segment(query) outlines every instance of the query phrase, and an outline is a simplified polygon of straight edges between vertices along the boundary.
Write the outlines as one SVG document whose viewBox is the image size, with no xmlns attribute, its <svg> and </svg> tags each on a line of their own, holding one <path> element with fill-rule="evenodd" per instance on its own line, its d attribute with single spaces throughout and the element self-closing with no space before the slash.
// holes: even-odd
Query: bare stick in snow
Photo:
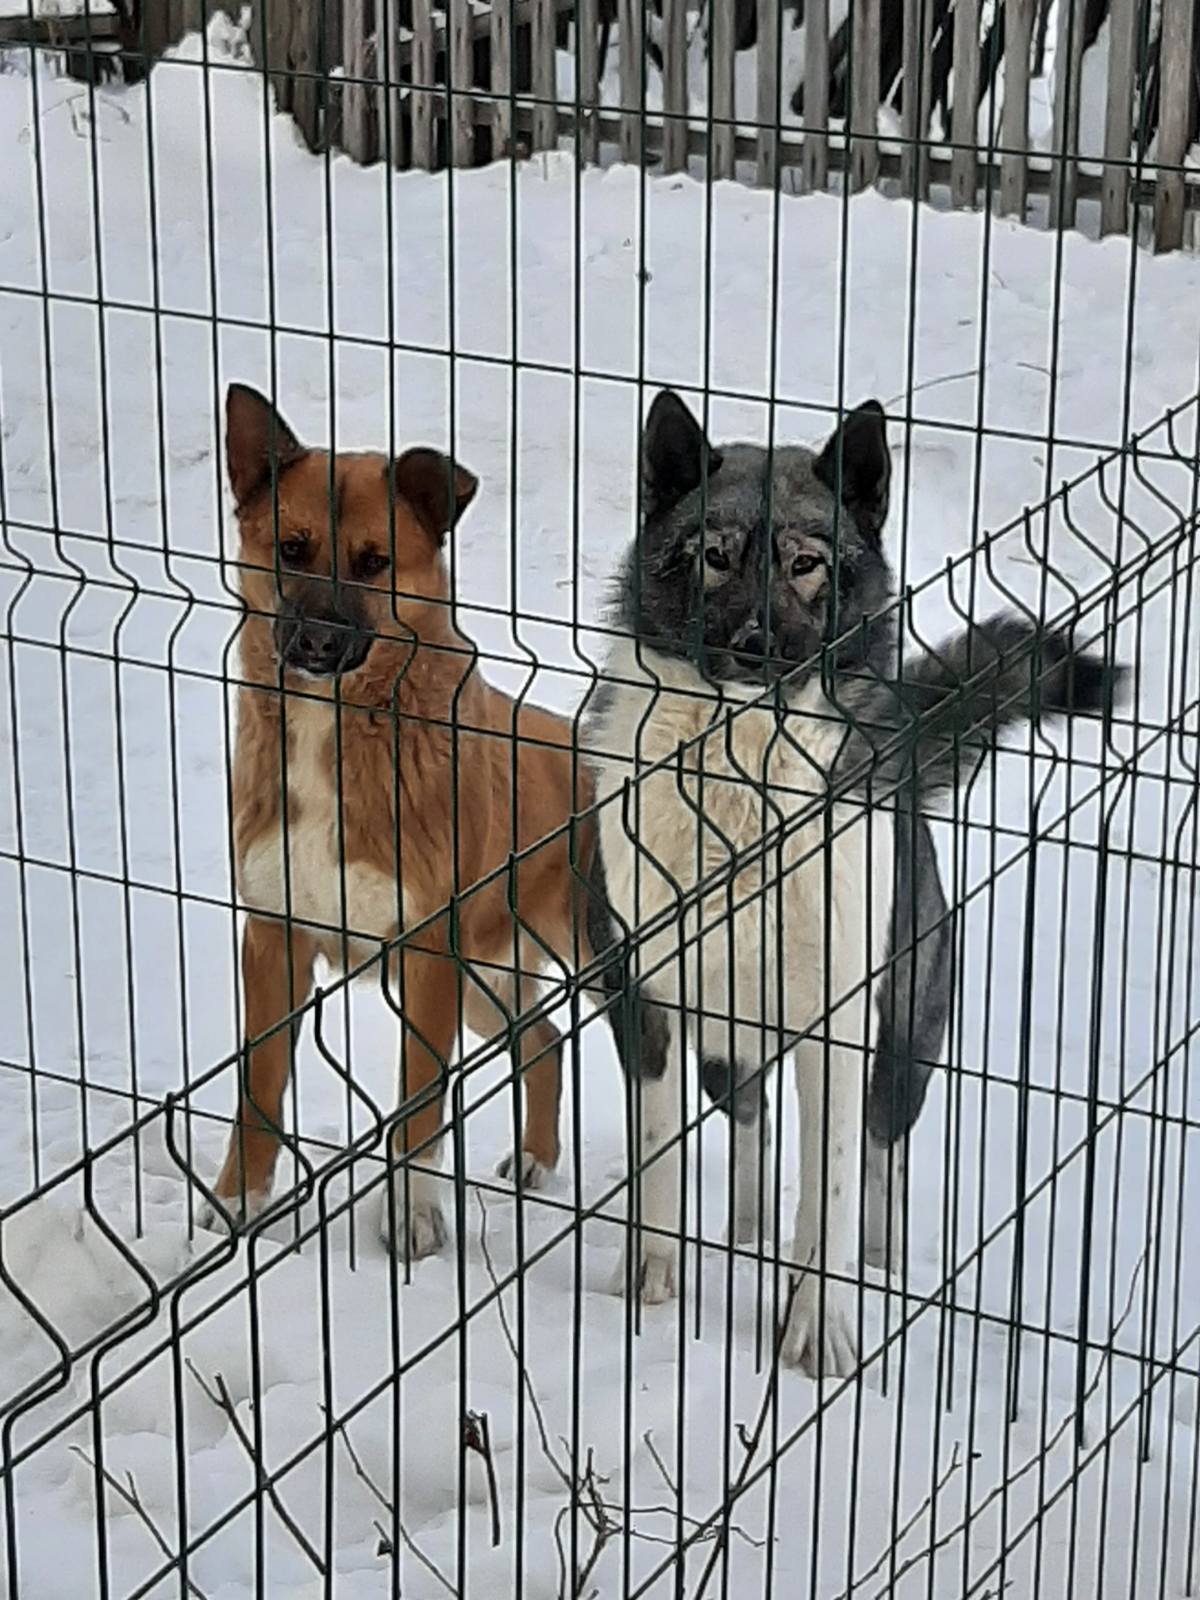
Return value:
<svg viewBox="0 0 1200 1600">
<path fill-rule="evenodd" d="M 445 1589 L 452 1596 L 457 1596 L 458 1591 L 437 1566 L 417 1545 L 396 1514 L 396 1508 L 368 1473 L 353 1445 L 344 1422 L 330 1420 L 332 1430 L 342 1441 L 356 1474 L 384 1509 L 397 1529 L 406 1548 Z M 391 1553 L 390 1539 L 382 1526 L 377 1522 L 376 1527 L 386 1548 L 385 1553 Z"/>
<path fill-rule="evenodd" d="M 192 1361 L 187 1359 L 185 1365 L 206 1397 L 226 1416 L 235 1435 L 254 1468 L 258 1488 L 264 1491 L 280 1519 L 321 1577 L 326 1575 L 326 1565 L 286 1508 L 279 1493 L 258 1456 L 254 1444 L 241 1423 L 223 1376 L 218 1373 L 214 1377 L 215 1390 L 202 1376 Z"/>
<path fill-rule="evenodd" d="M 907 1536 L 927 1512 L 934 1508 L 943 1490 L 961 1467 L 961 1447 L 959 1441 L 955 1441 L 949 1464 L 930 1492 L 898 1531 L 894 1541 L 883 1550 L 873 1565 L 855 1579 L 852 1588 L 843 1591 L 836 1600 L 852 1600 L 853 1592 L 876 1575 L 886 1562 L 893 1549 L 898 1549 Z"/>
<path fill-rule="evenodd" d="M 999 1499 L 1008 1495 L 1016 1484 L 1050 1454 L 1078 1418 L 1080 1410 L 1085 1407 L 1098 1388 L 1111 1359 L 1115 1342 L 1132 1311 L 1136 1289 L 1146 1260 L 1144 1249 L 1133 1271 L 1125 1304 L 1110 1333 L 1108 1344 L 1101 1353 L 1091 1380 L 1084 1392 L 1080 1407 L 1072 1408 L 1064 1417 L 1044 1446 L 1033 1454 L 1018 1468 L 998 1483 L 982 1502 L 970 1510 L 970 1521 L 975 1522 Z M 942 1535 L 928 1547 L 913 1554 L 895 1570 L 895 1582 L 966 1532 L 966 1523 L 960 1523 Z M 875 1593 L 872 1600 L 887 1600 L 894 1591 L 894 1583 L 890 1582 Z M 983 1574 L 963 1599 L 968 1600 L 978 1587 L 987 1580 L 988 1574 Z"/>
<path fill-rule="evenodd" d="M 132 1473 L 126 1473 L 127 1483 L 123 1485 L 112 1473 L 102 1466 L 97 1466 L 80 1446 L 73 1445 L 69 1447 L 93 1472 L 97 1472 L 106 1484 L 134 1511 L 153 1538 L 165 1558 L 174 1565 L 178 1564 L 179 1557 L 177 1552 L 173 1551 L 146 1509 L 140 1497 Z M 198 1600 L 207 1600 L 204 1594 L 190 1578 L 187 1582 L 188 1591 Z"/>
<path fill-rule="evenodd" d="M 744 1450 L 744 1459 L 721 1505 L 706 1521 L 705 1526 L 713 1530 L 715 1537 L 713 1548 L 695 1593 L 694 1600 L 702 1599 L 731 1531 L 730 1512 L 745 1484 L 759 1447 L 778 1387 L 783 1344 L 800 1281 L 794 1274 L 789 1280 L 787 1298 L 776 1334 L 772 1361 L 755 1424 L 748 1434 L 743 1426 L 737 1431 Z"/>
<path fill-rule="evenodd" d="M 484 1463 L 488 1486 L 492 1523 L 492 1547 L 498 1547 L 501 1542 L 501 1525 L 497 1479 L 491 1445 L 489 1421 L 486 1414 L 468 1411 L 464 1420 L 463 1441 L 466 1448 L 479 1455 Z"/>
</svg>

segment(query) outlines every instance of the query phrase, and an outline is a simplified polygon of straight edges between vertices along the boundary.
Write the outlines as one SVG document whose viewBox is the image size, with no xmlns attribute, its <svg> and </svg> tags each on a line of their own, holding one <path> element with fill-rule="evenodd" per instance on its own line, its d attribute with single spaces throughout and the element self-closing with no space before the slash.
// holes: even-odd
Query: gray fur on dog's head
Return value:
<svg viewBox="0 0 1200 1600">
<path fill-rule="evenodd" d="M 839 663 L 847 667 L 886 646 L 891 627 L 861 628 L 862 621 L 886 610 L 895 590 L 880 540 L 888 506 L 891 467 L 883 411 L 871 400 L 848 414 L 819 453 L 800 446 L 710 445 L 697 421 L 675 393 L 662 390 L 653 401 L 642 438 L 643 516 L 640 534 L 621 577 L 620 621 L 649 646 L 692 660 L 709 680 L 760 683 L 776 678 L 815 656 L 823 644 L 839 638 Z"/>
</svg>

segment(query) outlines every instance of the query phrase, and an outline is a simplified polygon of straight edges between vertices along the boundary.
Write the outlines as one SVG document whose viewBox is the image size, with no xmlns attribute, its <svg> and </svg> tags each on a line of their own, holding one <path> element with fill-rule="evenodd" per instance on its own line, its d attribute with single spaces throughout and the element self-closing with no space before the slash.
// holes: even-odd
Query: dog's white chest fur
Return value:
<svg viewBox="0 0 1200 1600">
<path fill-rule="evenodd" d="M 240 899 L 247 911 L 290 917 L 306 926 L 334 961 L 340 959 L 343 930 L 360 940 L 392 938 L 402 924 L 402 902 L 395 879 L 362 863 L 348 862 L 343 869 L 343 842 L 338 803 L 333 735 L 335 710 L 329 703 L 316 700 L 288 706 L 287 817 L 251 843 L 238 869 Z"/>
<path fill-rule="evenodd" d="M 827 774 L 845 733 L 845 722 L 816 687 L 793 696 L 782 728 L 773 710 L 715 697 L 690 665 L 622 642 L 609 665 L 619 684 L 587 737 L 599 771 L 601 841 L 610 903 L 631 928 L 662 915 L 667 925 L 642 944 L 635 964 L 657 997 L 717 1017 L 799 1033 L 847 997 L 869 1031 L 870 977 L 886 951 L 891 891 L 891 820 L 886 812 L 849 801 L 823 805 Z M 782 823 L 789 829 L 783 843 L 729 872 L 734 856 L 753 848 Z M 678 897 L 714 877 L 721 879 L 680 919 Z M 624 782 L 658 762 L 662 768 L 643 777 L 623 797 Z"/>
</svg>

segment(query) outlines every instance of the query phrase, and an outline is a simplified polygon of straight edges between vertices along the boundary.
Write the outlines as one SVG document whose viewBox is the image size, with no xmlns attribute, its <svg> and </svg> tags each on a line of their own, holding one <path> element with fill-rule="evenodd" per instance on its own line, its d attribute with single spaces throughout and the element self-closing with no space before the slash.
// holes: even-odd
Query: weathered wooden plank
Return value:
<svg viewBox="0 0 1200 1600">
<path fill-rule="evenodd" d="M 1052 227 L 1071 227 L 1075 226 L 1078 185 L 1078 160 L 1084 12 L 1082 0 L 1062 1 L 1059 6 L 1058 29 L 1054 66 L 1055 90 L 1052 154 L 1056 157 L 1051 178 L 1049 220 Z"/>
<path fill-rule="evenodd" d="M 380 81 L 379 102 L 379 152 L 393 167 L 402 168 L 408 166 L 408 116 L 410 108 L 407 96 L 401 94 L 400 82 L 400 47 L 402 33 L 407 39 L 407 30 L 401 27 L 399 0 L 376 0 L 377 13 L 376 24 L 378 43 L 377 73 Z"/>
<path fill-rule="evenodd" d="M 802 178 L 804 190 L 823 191 L 827 185 L 829 162 L 828 126 L 829 116 L 829 0 L 807 0 L 805 12 L 805 47 Z"/>
<path fill-rule="evenodd" d="M 556 16 L 553 0 L 534 0 L 532 36 L 532 87 L 536 102 L 534 113 L 534 148 L 541 150 L 553 150 L 557 144 L 555 31 Z"/>
<path fill-rule="evenodd" d="M 620 101 L 622 110 L 620 144 L 621 157 L 623 161 L 640 165 L 642 160 L 642 142 L 644 8 L 642 0 L 618 0 L 619 60 Z"/>
<path fill-rule="evenodd" d="M 953 63 L 953 103 L 950 136 L 955 147 L 951 160 L 951 203 L 958 207 L 975 207 L 979 177 L 978 140 L 979 62 L 980 54 L 980 0 L 956 0 Z"/>
<path fill-rule="evenodd" d="M 512 106 L 510 97 L 512 86 L 512 0 L 492 0 L 489 19 L 491 88 L 495 115 L 494 120 L 493 156 L 497 158 L 512 154 Z"/>
<path fill-rule="evenodd" d="M 1134 0 L 1111 0 L 1109 15 L 1109 48 L 1104 152 L 1111 162 L 1127 162 L 1132 155 L 1133 97 L 1135 27 L 1138 7 Z M 1110 164 L 1104 168 L 1101 204 L 1101 233 L 1126 232 L 1129 225 L 1129 168 L 1125 165 Z"/>
<path fill-rule="evenodd" d="M 688 93 L 687 78 L 687 0 L 664 0 L 662 45 L 664 130 L 663 135 L 663 171 L 670 173 L 682 169 L 686 162 Z"/>
<path fill-rule="evenodd" d="M 287 0 L 262 0 L 262 24 L 251 28 L 252 43 L 256 52 L 265 49 L 265 65 L 272 75 L 271 81 L 279 111 L 291 112 L 294 101 L 294 80 L 289 70 L 291 63 L 291 19 L 287 6 Z"/>
<path fill-rule="evenodd" d="M 850 183 L 853 190 L 859 190 L 875 182 L 879 164 L 877 130 L 880 101 L 880 48 L 881 0 L 851 0 L 851 112 L 849 132 L 854 135 L 850 147 Z"/>
<path fill-rule="evenodd" d="M 929 192 L 929 161 L 924 141 L 928 139 L 930 124 L 930 64 L 931 0 L 905 0 L 902 63 L 904 98 L 902 114 L 902 133 L 905 143 L 901 153 L 901 188 L 906 195 L 927 199 Z"/>
<path fill-rule="evenodd" d="M 1194 49 L 1192 0 L 1163 0 L 1160 56 L 1162 81 L 1158 134 L 1157 160 L 1159 167 L 1155 189 L 1154 220 L 1154 247 L 1160 251 L 1180 248 L 1183 242 L 1185 183 L 1182 165 L 1186 151 L 1190 105 L 1191 83 L 1190 75 Z"/>
<path fill-rule="evenodd" d="M 412 0 L 412 160 L 414 166 L 427 170 L 434 169 L 436 148 L 432 86 L 435 80 L 435 42 L 431 0 Z"/>
<path fill-rule="evenodd" d="M 290 50 L 291 68 L 294 75 L 292 114 L 310 150 L 320 149 L 322 126 L 322 108 L 327 85 L 319 81 L 321 20 L 319 0 L 293 0 Z"/>
<path fill-rule="evenodd" d="M 778 126 L 781 110 L 779 68 L 779 55 L 781 11 L 779 0 L 757 0 L 757 117 L 759 128 L 757 140 L 756 179 L 759 185 L 773 188 L 777 182 L 779 169 L 778 156 L 779 135 Z"/>
<path fill-rule="evenodd" d="M 709 8 L 710 106 L 712 121 L 711 175 L 715 179 L 731 179 L 735 173 L 735 23 L 733 0 L 714 0 Z"/>
<path fill-rule="evenodd" d="M 595 164 L 599 163 L 599 143 L 598 116 L 600 101 L 599 68 L 599 23 L 598 0 L 580 0 L 575 13 L 576 70 L 579 100 L 584 112 L 580 132 L 582 160 Z"/>
<path fill-rule="evenodd" d="M 370 106 L 367 83 L 367 41 L 368 33 L 367 0 L 345 0 L 342 18 L 343 25 L 341 55 L 345 78 L 342 90 L 341 147 L 357 162 L 365 164 L 374 158 L 371 133 Z"/>
<path fill-rule="evenodd" d="M 1006 30 L 1005 39 L 1003 99 L 1001 121 L 1001 142 L 1004 152 L 1001 157 L 999 203 L 1000 212 L 1024 219 L 1028 190 L 1029 104 L 1030 66 L 1036 0 L 1006 0 L 1005 9 Z"/>
<path fill-rule="evenodd" d="M 458 168 L 472 166 L 474 152 L 474 112 L 471 93 L 473 81 L 473 32 L 471 26 L 470 0 L 450 0 L 449 11 L 450 30 L 448 76 L 453 89 L 449 147 L 451 163 Z"/>
</svg>

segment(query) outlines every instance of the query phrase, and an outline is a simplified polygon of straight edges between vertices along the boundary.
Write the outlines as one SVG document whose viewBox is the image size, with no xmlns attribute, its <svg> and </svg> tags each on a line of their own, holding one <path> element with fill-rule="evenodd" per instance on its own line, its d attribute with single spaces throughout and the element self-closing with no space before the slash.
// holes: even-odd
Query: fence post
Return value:
<svg viewBox="0 0 1200 1600">
<path fill-rule="evenodd" d="M 851 28 L 852 72 L 849 131 L 856 135 L 850 142 L 850 184 L 852 191 L 859 191 L 874 182 L 879 167 L 878 118 L 881 96 L 880 81 L 881 0 L 851 0 Z"/>
<path fill-rule="evenodd" d="M 1163 0 L 1161 31 L 1161 91 L 1157 143 L 1157 168 L 1154 210 L 1154 246 L 1157 251 L 1179 249 L 1183 244 L 1184 204 L 1186 195 L 1183 169 L 1189 122 L 1193 44 L 1193 0 Z"/>
<path fill-rule="evenodd" d="M 450 0 L 446 45 L 447 51 L 447 84 L 454 92 L 448 95 L 449 158 L 455 168 L 472 166 L 474 147 L 474 110 L 471 90 L 473 83 L 473 36 L 470 0 Z"/>
<path fill-rule="evenodd" d="M 756 179 L 761 186 L 773 188 L 778 178 L 778 124 L 780 109 L 779 57 L 779 36 L 781 9 L 779 0 L 757 0 L 757 117 L 760 125 L 757 138 Z"/>
<path fill-rule="evenodd" d="M 710 112 L 712 120 L 711 157 L 712 176 L 716 179 L 732 179 L 735 173 L 735 53 L 734 0 L 710 0 L 708 41 L 711 91 Z"/>
<path fill-rule="evenodd" d="M 1001 140 L 1002 146 L 999 206 L 1001 213 L 1015 215 L 1024 221 L 1027 200 L 1029 129 L 1029 80 L 1035 0 L 1005 0 L 1006 31 L 1004 59 L 1004 93 L 1001 123 Z"/>
<path fill-rule="evenodd" d="M 1109 49 L 1104 154 L 1109 161 L 1122 164 L 1105 165 L 1103 175 L 1101 205 L 1101 233 L 1125 232 L 1128 227 L 1129 177 L 1128 163 L 1132 150 L 1132 124 L 1134 40 L 1137 7 L 1134 0 L 1111 0 L 1109 15 Z"/>
<path fill-rule="evenodd" d="M 433 169 L 435 160 L 434 98 L 432 93 L 435 71 L 435 52 L 431 0 L 412 0 L 413 29 L 412 48 L 412 159 L 414 165 L 428 171 Z"/>
<path fill-rule="evenodd" d="M 368 74 L 368 31 L 367 0 L 344 0 L 342 47 L 345 81 L 342 88 L 342 112 L 341 145 L 348 155 L 362 165 L 374 159 L 375 152 L 372 147 L 369 91 L 365 80 Z"/>
<path fill-rule="evenodd" d="M 1050 187 L 1049 220 L 1052 227 L 1074 227 L 1076 213 L 1078 152 L 1084 20 L 1082 0 L 1060 0 L 1058 38 L 1055 59 L 1055 92 L 1053 148 Z"/>
<path fill-rule="evenodd" d="M 322 86 L 317 76 L 324 53 L 321 46 L 319 5 L 316 0 L 293 0 L 290 51 L 291 67 L 294 79 L 292 112 L 296 122 L 310 150 L 318 151 L 321 141 Z"/>
<path fill-rule="evenodd" d="M 556 12 L 554 0 L 534 0 L 532 24 L 532 88 L 536 102 L 533 115 L 533 149 L 552 150 L 557 147 L 558 127 L 557 123 L 556 44 Z"/>
<path fill-rule="evenodd" d="M 670 173 L 684 169 L 687 157 L 687 125 L 686 120 L 688 104 L 687 67 L 687 0 L 664 0 L 662 53 L 663 59 L 663 172 Z"/>
<path fill-rule="evenodd" d="M 512 0 L 492 0 L 489 19 L 490 39 L 490 77 L 493 117 L 493 157 L 509 156 L 513 147 L 512 105 L 509 98 L 512 84 Z"/>
<path fill-rule="evenodd" d="M 581 122 L 581 160 L 595 164 L 599 163 L 599 110 L 600 98 L 599 77 L 598 0 L 578 0 L 575 14 L 576 70 Z"/>
<path fill-rule="evenodd" d="M 953 100 L 951 131 L 954 147 L 951 158 L 951 201 L 954 206 L 970 208 L 976 204 L 978 185 L 978 100 L 980 41 L 980 0 L 956 0 L 954 11 Z M 1062 0 L 1069 5 L 1074 0 Z"/>
<path fill-rule="evenodd" d="M 826 188 L 828 175 L 829 73 L 829 0 L 807 0 L 805 12 L 805 48 L 802 168 L 803 186 L 806 191 L 822 191 Z"/>
<path fill-rule="evenodd" d="M 902 78 L 904 89 L 902 120 L 903 146 L 901 156 L 901 184 L 904 194 L 926 199 L 929 192 L 929 164 L 926 144 L 930 122 L 930 0 L 905 0 L 902 52 Z"/>
<path fill-rule="evenodd" d="M 381 153 L 395 168 L 404 168 L 408 163 L 407 154 L 406 125 L 410 111 L 409 102 L 401 96 L 402 37 L 407 43 L 408 31 L 400 23 L 401 8 L 400 0 L 376 0 L 381 12 L 377 19 L 378 47 L 378 73 L 381 83 L 379 144 Z M 388 109 L 386 119 L 383 110 L 385 103 Z"/>
<path fill-rule="evenodd" d="M 643 157 L 641 108 L 642 104 L 644 0 L 618 0 L 618 22 L 620 53 L 619 69 L 621 113 L 620 132 L 621 160 L 640 165 Z"/>
</svg>

